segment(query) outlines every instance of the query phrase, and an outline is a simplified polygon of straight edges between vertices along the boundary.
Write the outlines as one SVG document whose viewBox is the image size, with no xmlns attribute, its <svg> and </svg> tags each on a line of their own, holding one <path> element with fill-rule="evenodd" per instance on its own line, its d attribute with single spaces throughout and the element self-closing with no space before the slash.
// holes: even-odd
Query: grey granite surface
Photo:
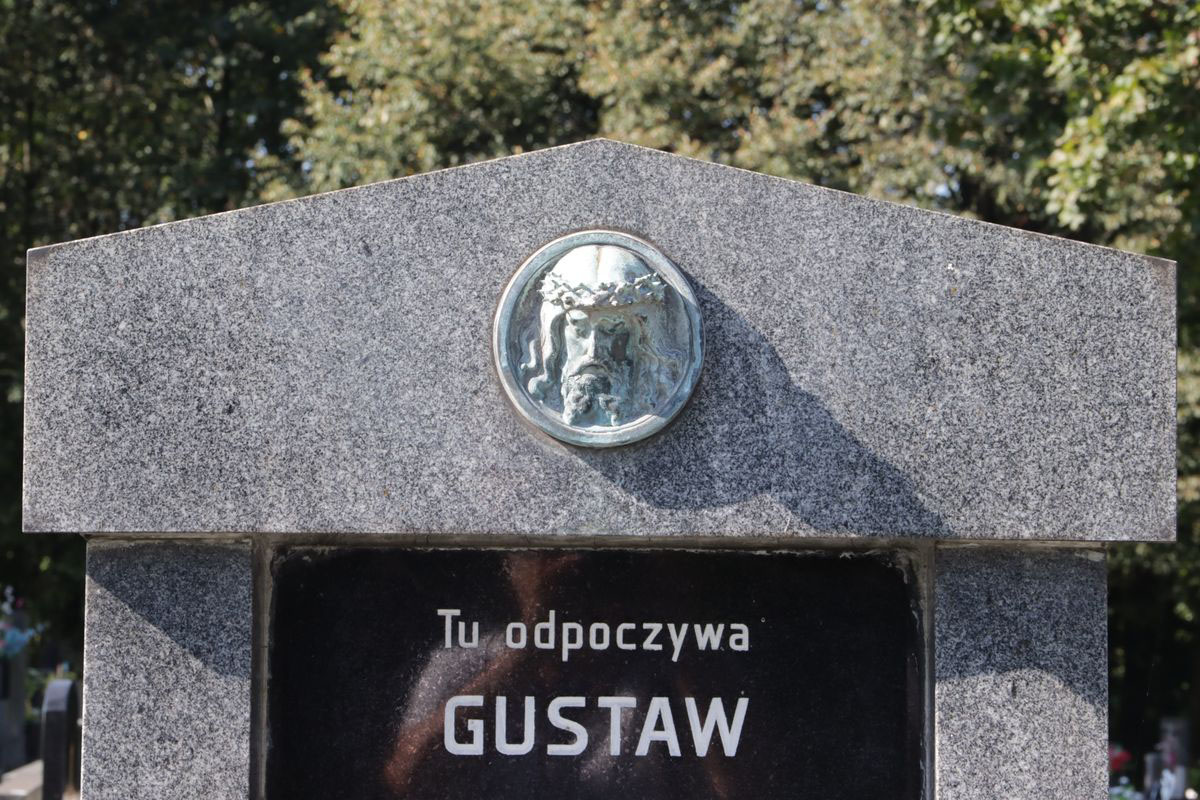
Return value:
<svg viewBox="0 0 1200 800">
<path fill-rule="evenodd" d="M 1171 539 L 1175 521 L 1175 267 L 1168 262 L 937 214 L 606 141 L 595 141 L 442 172 L 31 251 L 29 257 L 24 524 L 28 531 L 374 532 L 378 533 L 881 536 L 1042 539 Z M 489 327 L 508 276 L 541 244 L 573 230 L 595 227 L 626 230 L 652 242 L 691 276 L 705 315 L 706 365 L 692 402 L 662 434 L 632 447 L 592 453 L 553 443 L 520 424 L 492 374 Z"/>
<path fill-rule="evenodd" d="M 189 543 L 114 543 L 91 541 L 88 546 L 85 643 L 83 771 L 82 788 L 85 800 L 229 800 L 248 797 L 251 693 L 251 559 L 248 546 Z"/>
<path fill-rule="evenodd" d="M 938 550 L 935 585 L 935 631 L 934 636 L 936 797 L 940 800 L 1045 800 L 1049 798 L 1096 800 L 1107 797 L 1106 573 L 1102 551 L 959 549 Z"/>
</svg>

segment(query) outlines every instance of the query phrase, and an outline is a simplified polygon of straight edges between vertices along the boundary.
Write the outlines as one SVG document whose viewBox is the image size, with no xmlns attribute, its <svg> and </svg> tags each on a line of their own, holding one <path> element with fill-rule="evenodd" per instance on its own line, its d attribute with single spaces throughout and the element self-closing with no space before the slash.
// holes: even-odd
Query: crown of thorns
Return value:
<svg viewBox="0 0 1200 800">
<path fill-rule="evenodd" d="M 623 281 L 618 283 L 606 282 L 596 285 L 582 284 L 572 285 L 553 273 L 549 273 L 543 279 L 540 290 L 543 301 L 568 309 L 576 307 L 586 308 L 630 305 L 647 301 L 664 302 L 666 285 L 661 277 L 653 273 L 641 276 L 631 281 Z"/>
</svg>

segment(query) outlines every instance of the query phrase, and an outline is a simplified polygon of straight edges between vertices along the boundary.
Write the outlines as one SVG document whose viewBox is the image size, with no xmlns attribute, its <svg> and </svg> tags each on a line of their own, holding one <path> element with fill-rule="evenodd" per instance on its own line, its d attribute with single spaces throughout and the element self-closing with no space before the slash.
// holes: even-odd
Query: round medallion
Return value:
<svg viewBox="0 0 1200 800">
<path fill-rule="evenodd" d="M 496 369 L 508 398 L 524 418 L 555 438 L 574 444 L 593 447 L 617 446 L 640 440 L 662 429 L 681 410 L 695 387 L 702 365 L 701 315 L 696 298 L 685 276 L 655 247 L 636 237 L 612 231 L 594 230 L 567 235 L 543 246 L 518 269 L 503 292 L 492 329 Z"/>
</svg>

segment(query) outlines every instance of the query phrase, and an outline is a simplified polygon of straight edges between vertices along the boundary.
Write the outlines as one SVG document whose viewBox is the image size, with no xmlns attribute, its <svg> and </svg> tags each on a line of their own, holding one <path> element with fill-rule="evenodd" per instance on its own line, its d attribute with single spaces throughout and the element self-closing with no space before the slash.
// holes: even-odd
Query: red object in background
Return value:
<svg viewBox="0 0 1200 800">
<path fill-rule="evenodd" d="M 1132 755 L 1119 745 L 1110 744 L 1108 750 L 1110 772 L 1120 772 L 1132 759 Z"/>
</svg>

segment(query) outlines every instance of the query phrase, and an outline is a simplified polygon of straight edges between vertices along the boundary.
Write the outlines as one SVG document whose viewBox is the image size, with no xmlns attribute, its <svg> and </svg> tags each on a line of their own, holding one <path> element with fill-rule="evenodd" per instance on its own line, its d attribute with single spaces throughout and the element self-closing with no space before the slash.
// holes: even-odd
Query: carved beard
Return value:
<svg viewBox="0 0 1200 800">
<path fill-rule="evenodd" d="M 589 417 L 598 424 L 614 426 L 621 423 L 623 415 L 623 400 L 619 387 L 614 387 L 612 379 L 606 375 L 598 375 L 591 371 L 566 377 L 562 384 L 562 394 L 564 406 L 563 416 L 566 422 L 573 425 L 586 421 Z"/>
</svg>

